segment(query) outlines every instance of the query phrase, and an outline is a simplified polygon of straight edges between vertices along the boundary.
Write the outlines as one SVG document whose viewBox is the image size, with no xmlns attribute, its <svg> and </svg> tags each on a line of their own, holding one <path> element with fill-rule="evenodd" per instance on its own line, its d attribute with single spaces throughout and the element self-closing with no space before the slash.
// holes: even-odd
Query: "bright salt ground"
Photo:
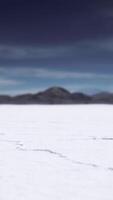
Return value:
<svg viewBox="0 0 113 200">
<path fill-rule="evenodd" d="M 0 106 L 0 200 L 113 200 L 113 106 L 101 105 L 85 105 L 69 106 Z"/>
</svg>

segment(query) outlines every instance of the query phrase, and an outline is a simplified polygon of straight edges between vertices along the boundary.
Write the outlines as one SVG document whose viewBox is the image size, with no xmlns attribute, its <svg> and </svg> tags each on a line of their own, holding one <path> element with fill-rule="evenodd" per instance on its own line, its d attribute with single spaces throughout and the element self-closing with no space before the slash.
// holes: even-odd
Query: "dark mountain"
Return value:
<svg viewBox="0 0 113 200">
<path fill-rule="evenodd" d="M 63 88 L 59 87 L 52 87 L 48 89 L 41 93 L 44 94 L 42 95 L 48 96 L 48 95 L 52 97 L 59 97 L 66 98 L 70 97 L 71 93 L 67 90 Z"/>
<path fill-rule="evenodd" d="M 0 95 L 0 104 L 4 104 L 10 102 L 11 101 L 11 97 L 7 95 Z"/>
<path fill-rule="evenodd" d="M 10 102 L 10 103 L 15 104 L 29 104 L 33 103 L 34 97 L 34 95 L 32 94 L 22 94 L 24 95 L 19 95 L 12 97 L 11 101 Z"/>
<path fill-rule="evenodd" d="M 38 93 L 37 96 L 37 100 L 41 103 L 56 104 L 60 104 L 71 103 L 71 93 L 67 90 L 63 88 L 59 87 L 53 87 L 48 89 L 43 92 Z"/>
<path fill-rule="evenodd" d="M 102 93 L 97 93 L 97 94 L 92 96 L 92 99 L 94 103 L 104 103 L 113 104 L 113 93 L 105 92 L 100 92 Z"/>
<path fill-rule="evenodd" d="M 42 92 L 41 92 L 34 94 L 28 94 L 18 95 L 13 97 L 6 95 L 0 95 L 0 104 L 95 104 L 100 103 L 109 104 L 113 104 L 113 93 L 103 92 L 97 94 L 92 96 L 90 94 L 90 96 L 83 93 L 79 92 L 72 93 L 65 89 L 60 87 L 52 87 L 48 89 Z"/>
<path fill-rule="evenodd" d="M 73 98 L 74 103 L 90 103 L 92 101 L 92 97 L 88 95 L 82 93 L 76 92 L 78 93 L 72 93 L 71 96 L 72 100 Z"/>
</svg>

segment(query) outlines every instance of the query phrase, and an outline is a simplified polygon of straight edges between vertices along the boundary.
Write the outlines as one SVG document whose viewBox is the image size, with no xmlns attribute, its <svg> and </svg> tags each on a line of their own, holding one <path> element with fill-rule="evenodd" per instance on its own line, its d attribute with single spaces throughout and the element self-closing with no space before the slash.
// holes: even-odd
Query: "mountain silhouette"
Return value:
<svg viewBox="0 0 113 200">
<path fill-rule="evenodd" d="M 98 103 L 113 104 L 113 93 L 105 92 L 101 92 L 94 95 L 89 95 L 79 92 L 73 92 L 75 93 L 70 92 L 64 88 L 60 87 L 52 87 L 43 91 L 33 94 L 25 94 L 13 96 L 4 95 L 0 95 L 0 104 L 96 104 Z"/>
</svg>

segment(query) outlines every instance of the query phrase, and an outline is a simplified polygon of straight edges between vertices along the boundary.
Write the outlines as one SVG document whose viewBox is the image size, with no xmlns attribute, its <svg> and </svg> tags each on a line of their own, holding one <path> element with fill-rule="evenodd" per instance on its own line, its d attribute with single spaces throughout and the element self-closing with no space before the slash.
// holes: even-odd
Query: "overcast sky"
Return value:
<svg viewBox="0 0 113 200">
<path fill-rule="evenodd" d="M 96 90 L 94 89 L 113 91 L 113 1 L 109 0 L 33 0 L 1 0 L 0 3 L 0 93 L 14 94 L 28 92 L 35 92 L 51 86 L 62 86 L 73 91 L 84 90 Z"/>
</svg>

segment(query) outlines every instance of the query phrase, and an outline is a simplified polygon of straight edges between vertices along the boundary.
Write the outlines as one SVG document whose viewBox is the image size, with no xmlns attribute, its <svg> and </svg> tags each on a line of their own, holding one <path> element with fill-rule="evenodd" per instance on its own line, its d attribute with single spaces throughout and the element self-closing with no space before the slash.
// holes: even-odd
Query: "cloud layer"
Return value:
<svg viewBox="0 0 113 200">
<path fill-rule="evenodd" d="M 3 86 L 1 87 L 6 86 L 12 86 L 16 85 L 21 84 L 21 82 L 13 79 L 0 78 L 0 87 Z"/>
<path fill-rule="evenodd" d="M 29 47 L 24 46 L 22 47 L 16 46 L 0 45 L 0 58 L 7 59 L 21 59 L 19 60 L 24 59 L 33 59 L 48 58 L 59 57 L 64 55 L 68 55 L 69 52 L 72 51 L 73 47 L 70 48 L 69 46 L 64 46 L 48 47 L 31 47 L 27 46 Z"/>
<path fill-rule="evenodd" d="M 76 63 L 76 59 L 85 59 L 88 61 L 91 59 L 95 58 L 96 62 L 98 63 L 99 56 L 101 58 L 103 55 L 103 62 L 105 57 L 107 61 L 109 58 L 113 53 L 113 38 L 108 38 L 110 39 L 101 39 L 89 40 L 85 40 L 79 41 L 69 45 L 64 45 L 44 46 L 34 46 L 36 47 L 30 46 L 24 46 L 4 45 L 0 44 L 0 59 L 5 62 L 6 60 L 21 61 L 26 60 L 26 63 L 28 63 L 30 59 L 35 60 L 39 60 L 48 59 L 51 63 L 51 59 L 57 59 L 60 61 L 61 57 L 62 58 L 64 63 L 65 63 L 65 60 L 70 59 L 70 58 L 75 61 L 73 62 Z"/>
<path fill-rule="evenodd" d="M 9 68 L 8 72 L 7 69 L 1 67 L 0 69 L 1 75 L 1 79 L 2 77 L 9 78 L 13 77 L 16 78 L 33 78 L 50 79 L 111 79 L 113 78 L 113 74 L 107 74 L 88 72 L 80 72 L 65 70 L 56 70 L 44 68 L 30 68 L 28 69 L 27 67 L 19 68 Z"/>
</svg>

